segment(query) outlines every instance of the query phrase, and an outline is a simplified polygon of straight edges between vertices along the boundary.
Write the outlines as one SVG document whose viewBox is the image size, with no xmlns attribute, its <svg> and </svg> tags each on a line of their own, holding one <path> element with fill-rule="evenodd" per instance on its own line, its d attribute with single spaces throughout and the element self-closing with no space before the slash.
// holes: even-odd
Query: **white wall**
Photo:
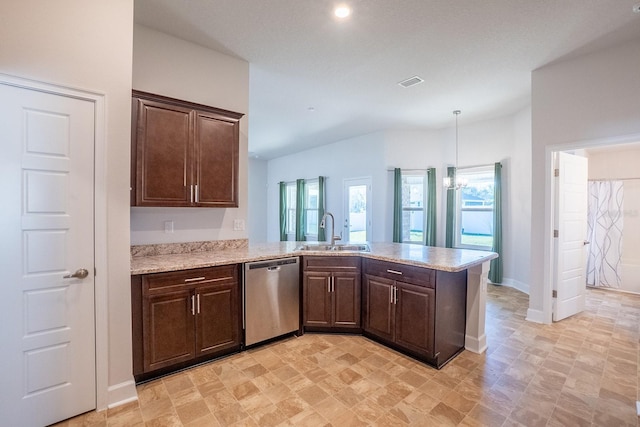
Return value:
<svg viewBox="0 0 640 427">
<path fill-rule="evenodd" d="M 253 243 L 267 241 L 267 222 L 268 184 L 268 163 L 266 160 L 250 158 L 248 169 L 248 212 L 247 225 L 249 241 Z"/>
<path fill-rule="evenodd" d="M 135 25 L 133 43 L 133 89 L 145 91 L 246 114 L 240 121 L 239 178 L 239 208 L 153 208 L 143 207 L 131 208 L 131 244 L 141 244 L 236 239 L 247 238 L 248 234 L 246 225 L 248 200 L 247 170 L 248 160 L 249 63 L 139 25 Z M 174 233 L 164 233 L 164 221 L 174 221 Z M 245 230 L 234 230 L 234 219 L 245 221 Z"/>
<path fill-rule="evenodd" d="M 531 244 L 531 144 L 531 108 L 529 107 L 514 116 L 514 143 L 512 147 L 512 155 L 509 165 L 509 180 L 506 184 L 505 198 L 508 198 L 504 221 L 510 225 L 504 229 L 503 237 L 505 283 L 530 294 L 531 266 L 530 262 Z"/>
<path fill-rule="evenodd" d="M 106 101 L 106 159 L 97 159 L 106 162 L 107 206 L 107 224 L 97 224 L 97 228 L 106 226 L 108 234 L 107 252 L 108 267 L 106 272 L 97 272 L 107 276 L 108 288 L 108 390 L 98 390 L 99 394 L 109 394 L 109 403 L 136 396 L 132 386 L 130 298 L 129 228 L 129 161 L 132 36 L 133 26 L 133 0 L 127 0 L 60 0 L 53 2 L 30 0 L 8 0 L 3 2 L 0 35 L 2 46 L 0 54 L 0 72 L 50 83 L 102 93 Z"/>
<path fill-rule="evenodd" d="M 345 178 L 371 176 L 373 197 L 372 221 L 373 225 L 372 242 L 392 241 L 392 199 L 393 175 L 390 169 L 397 167 L 404 169 L 424 169 L 436 166 L 437 182 L 441 182 L 447 165 L 453 165 L 455 157 L 455 127 L 440 130 L 430 131 L 390 131 L 373 133 L 268 161 L 268 186 L 267 215 L 268 241 L 278 241 L 278 181 L 293 181 L 298 178 L 313 178 L 319 175 L 327 175 L 327 209 L 336 215 L 336 224 L 344 224 L 343 201 L 343 182 Z M 530 109 L 528 108 L 514 115 L 462 126 L 462 115 L 459 122 L 459 167 L 493 164 L 498 161 L 503 163 L 503 191 L 504 283 L 528 291 L 530 233 L 529 229 L 530 193 Z M 446 194 L 438 183 L 437 245 L 444 246 Z"/>
<path fill-rule="evenodd" d="M 545 255 L 549 246 L 548 232 L 545 222 L 549 223 L 551 209 L 550 192 L 545 182 L 550 182 L 550 170 L 547 166 L 550 149 L 563 151 L 567 147 L 593 144 L 594 140 L 601 143 L 622 141 L 640 133 L 640 82 L 638 78 L 640 67 L 640 40 L 634 40 L 617 46 L 540 68 L 532 73 L 532 184 L 532 209 L 531 232 L 532 238 L 531 265 L 536 266 L 531 273 L 529 319 L 542 322 L 551 322 L 551 293 L 548 273 L 550 261 Z"/>
</svg>

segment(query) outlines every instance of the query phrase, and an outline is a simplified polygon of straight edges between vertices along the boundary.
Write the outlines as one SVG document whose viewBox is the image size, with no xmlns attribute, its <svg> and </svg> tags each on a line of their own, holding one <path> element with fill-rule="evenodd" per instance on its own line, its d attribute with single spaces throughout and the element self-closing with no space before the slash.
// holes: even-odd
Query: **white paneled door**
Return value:
<svg viewBox="0 0 640 427">
<path fill-rule="evenodd" d="M 558 236 L 555 240 L 555 251 L 556 257 L 553 306 L 553 320 L 557 321 L 578 313 L 584 310 L 586 289 L 586 266 L 585 239 L 587 234 L 588 170 L 588 162 L 587 158 L 560 152 L 557 158 L 558 177 L 556 179 L 556 209 L 555 228 L 558 232 Z"/>
<path fill-rule="evenodd" d="M 14 86 L 0 81 L 0 161 L 1 245 L 2 275 L 0 286 L 2 321 L 0 340 L 1 368 L 0 424 L 10 426 L 40 426 L 47 425 L 96 408 L 94 291 L 94 162 L 95 108 L 93 102 L 38 90 Z"/>
</svg>

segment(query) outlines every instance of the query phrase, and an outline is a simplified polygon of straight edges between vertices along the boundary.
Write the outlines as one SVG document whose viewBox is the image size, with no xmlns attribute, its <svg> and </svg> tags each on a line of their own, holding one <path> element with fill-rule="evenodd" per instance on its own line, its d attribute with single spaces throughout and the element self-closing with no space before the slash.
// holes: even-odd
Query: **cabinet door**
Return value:
<svg viewBox="0 0 640 427">
<path fill-rule="evenodd" d="M 192 127 L 191 123 L 192 119 L 191 110 L 147 100 L 139 99 L 137 112 L 136 147 L 136 175 L 135 190 L 137 206 L 189 206 L 191 202 L 191 180 L 190 171 L 192 159 L 191 139 Z"/>
<path fill-rule="evenodd" d="M 214 115 L 209 115 L 199 112 L 196 113 L 195 148 L 196 155 L 195 168 L 197 190 L 195 194 L 196 206 L 225 207 L 238 207 L 238 166 L 239 122 L 226 120 Z"/>
<path fill-rule="evenodd" d="M 390 280 L 374 276 L 366 275 L 364 290 L 365 294 L 364 323 L 364 328 L 367 332 L 390 341 L 394 340 L 395 315 L 394 306 L 392 303 L 392 291 L 394 282 Z"/>
<path fill-rule="evenodd" d="M 434 329 L 434 293 L 433 289 L 404 283 L 400 282 L 396 282 L 397 291 L 396 312 L 396 320 L 395 339 L 396 343 L 412 351 L 428 355 L 426 356 L 433 357 Z"/>
<path fill-rule="evenodd" d="M 194 355 L 195 341 L 195 322 L 193 313 L 192 298 L 193 293 L 189 290 L 180 291 L 150 296 L 144 299 L 143 308 L 144 371 L 146 372 L 165 367 L 192 359 Z"/>
<path fill-rule="evenodd" d="M 226 283 L 213 286 L 201 287 L 196 288 L 196 357 L 210 353 L 214 353 L 228 349 L 240 346 L 240 323 L 238 297 L 238 283 Z"/>
<path fill-rule="evenodd" d="M 326 327 L 331 326 L 332 317 L 331 296 L 329 291 L 331 273 L 326 272 L 311 272 L 304 273 L 303 286 L 303 326 L 319 326 Z"/>
<path fill-rule="evenodd" d="M 360 274 L 346 273 L 339 273 L 335 272 L 332 278 L 333 284 L 332 288 L 333 304 L 333 326 L 340 327 L 360 327 L 361 323 L 361 285 Z"/>
</svg>

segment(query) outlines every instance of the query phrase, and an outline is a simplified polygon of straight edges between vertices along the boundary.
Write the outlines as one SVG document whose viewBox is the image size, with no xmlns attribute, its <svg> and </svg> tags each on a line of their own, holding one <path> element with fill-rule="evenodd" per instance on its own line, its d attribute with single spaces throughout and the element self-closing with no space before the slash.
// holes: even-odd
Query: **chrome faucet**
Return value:
<svg viewBox="0 0 640 427">
<path fill-rule="evenodd" d="M 326 220 L 327 216 L 330 216 L 332 220 L 331 237 L 330 243 L 332 246 L 334 245 L 336 240 L 341 240 L 341 236 L 336 236 L 335 233 L 335 220 L 334 216 L 330 212 L 326 212 L 323 216 L 321 220 L 320 227 L 324 229 L 325 229 L 326 225 Z"/>
</svg>

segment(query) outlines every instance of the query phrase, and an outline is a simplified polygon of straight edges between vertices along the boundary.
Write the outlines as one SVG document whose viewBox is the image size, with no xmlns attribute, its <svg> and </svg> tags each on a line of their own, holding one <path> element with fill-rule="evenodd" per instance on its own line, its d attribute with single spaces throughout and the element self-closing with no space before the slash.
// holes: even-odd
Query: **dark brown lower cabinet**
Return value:
<svg viewBox="0 0 640 427">
<path fill-rule="evenodd" d="M 143 325 L 144 347 L 144 371 L 149 372 L 193 359 L 195 355 L 195 318 L 191 312 L 191 298 L 193 294 L 191 290 L 187 290 L 158 295 L 152 295 L 145 299 L 142 309 L 144 314 Z"/>
<path fill-rule="evenodd" d="M 241 346 L 241 315 L 239 275 L 239 265 L 224 266 L 165 273 L 132 276 L 133 339 L 134 377 L 140 381 L 235 351 L 239 351 Z"/>
<path fill-rule="evenodd" d="M 343 257 L 311 256 L 303 258 L 303 326 L 305 330 L 361 332 L 361 273 L 359 257 Z"/>
<path fill-rule="evenodd" d="M 239 297 L 238 287 L 231 284 L 218 286 L 202 287 L 197 290 L 197 299 L 198 316 L 196 316 L 196 356 L 218 353 L 227 350 L 234 350 L 240 343 L 240 325 L 238 321 Z"/>
<path fill-rule="evenodd" d="M 363 326 L 364 334 L 440 368 L 464 348 L 466 311 L 466 272 L 452 273 L 370 259 L 365 259 L 363 268 L 364 272 L 363 297 Z"/>
</svg>

